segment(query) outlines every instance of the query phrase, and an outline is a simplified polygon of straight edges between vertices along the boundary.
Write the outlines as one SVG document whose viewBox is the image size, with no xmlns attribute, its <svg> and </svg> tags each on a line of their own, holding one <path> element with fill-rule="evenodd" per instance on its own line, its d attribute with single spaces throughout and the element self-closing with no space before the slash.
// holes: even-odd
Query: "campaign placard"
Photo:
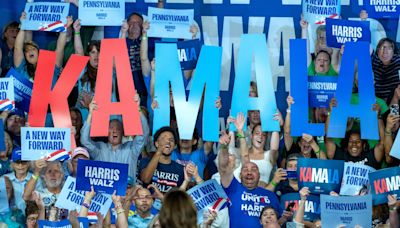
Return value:
<svg viewBox="0 0 400 228">
<path fill-rule="evenodd" d="M 326 228 L 349 227 L 371 227 L 372 215 L 372 199 L 371 195 L 357 196 L 339 196 L 321 195 L 321 217 L 322 227 Z"/>
<path fill-rule="evenodd" d="M 311 24 L 315 24 L 320 25 L 325 24 L 325 18 L 337 18 L 340 16 L 341 10 L 341 0 L 303 0 L 302 3 L 302 10 L 304 17 L 305 20 Z"/>
<path fill-rule="evenodd" d="M 305 202 L 305 205 L 304 220 L 309 221 L 313 221 L 319 218 L 320 218 L 320 197 L 315 195 L 310 194 Z M 282 195 L 280 201 L 282 209 L 283 208 L 287 208 L 290 203 L 294 203 L 294 207 L 293 208 L 294 212 L 297 212 L 300 199 L 301 199 L 299 193 L 287 193 L 289 194 Z"/>
<path fill-rule="evenodd" d="M 0 213 L 5 213 L 9 212 L 9 203 L 8 198 L 4 176 L 0 178 Z"/>
<path fill-rule="evenodd" d="M 363 1 L 364 7 L 368 13 L 368 16 L 372 18 L 398 18 L 400 14 L 400 10 L 399 9 L 400 5 L 400 1 L 380 0 L 365 0 Z"/>
<path fill-rule="evenodd" d="M 345 162 L 344 166 L 344 170 L 340 191 L 340 195 L 347 195 L 352 196 L 359 195 L 361 194 L 363 190 L 365 192 L 363 193 L 368 192 L 369 186 L 369 173 L 375 171 L 375 169 L 369 166 L 361 164 L 350 162 Z"/>
<path fill-rule="evenodd" d="M 85 191 L 76 190 L 76 178 L 69 176 L 64 184 L 61 192 L 55 204 L 56 207 L 71 210 L 75 210 L 80 211 L 85 195 Z M 100 212 L 104 216 L 106 215 L 112 203 L 110 195 L 98 193 L 94 196 L 90 205 L 89 212 Z"/>
<path fill-rule="evenodd" d="M 42 128 L 26 127 L 21 127 L 21 146 L 22 160 L 26 161 L 37 160 L 45 157 L 47 161 L 62 161 L 70 158 L 68 153 L 71 149 L 71 128 L 54 128 L 46 127 Z"/>
<path fill-rule="evenodd" d="M 92 185 L 96 192 L 111 194 L 116 190 L 116 195 L 124 196 L 126 191 L 128 175 L 128 164 L 117 163 L 96 161 L 86 160 L 79 159 L 78 162 L 76 182 L 77 182 L 76 189 L 81 190 L 90 191 Z"/>
<path fill-rule="evenodd" d="M 371 190 L 373 202 L 373 205 L 377 205 L 387 203 L 387 194 L 397 194 L 397 199 L 400 200 L 400 167 L 392 167 L 394 168 L 389 168 L 378 170 L 374 172 L 369 173 L 369 181 L 371 186 Z"/>
<path fill-rule="evenodd" d="M 337 85 L 337 77 L 333 76 L 309 76 L 308 79 L 308 89 L 309 107 L 322 108 L 328 108 L 330 100 L 334 97 L 336 91 Z"/>
<path fill-rule="evenodd" d="M 21 29 L 24 30 L 40 31 L 61 32 L 65 32 L 66 30 L 65 26 L 64 26 L 67 22 L 67 17 L 69 12 L 69 8 L 70 4 L 68 3 L 43 2 L 36 2 L 34 3 L 26 3 L 25 8 L 26 15 L 26 19 L 21 21 Z"/>
<path fill-rule="evenodd" d="M 12 110 L 15 108 L 14 91 L 14 86 L 13 79 L 9 78 L 0 78 L 0 111 L 7 111 Z"/>
<path fill-rule="evenodd" d="M 125 0 L 80 0 L 78 10 L 79 19 L 81 20 L 81 24 L 87 26 L 121 26 L 123 21 L 125 18 Z"/>
<path fill-rule="evenodd" d="M 66 218 L 66 220 L 56 221 L 55 222 L 47 220 L 39 220 L 38 222 L 39 228 L 72 228 L 72 226 L 69 219 L 68 221 Z M 80 228 L 88 228 L 89 226 L 89 222 L 88 218 L 82 217 L 78 217 L 79 227 Z"/>
<path fill-rule="evenodd" d="M 332 19 L 326 18 L 326 34 L 327 46 L 335 48 L 339 48 L 347 42 L 356 42 L 360 41 L 371 42 L 371 33 L 369 28 L 370 24 L 369 21 L 358 21 L 346 20 Z"/>
<path fill-rule="evenodd" d="M 342 180 L 343 172 L 344 161 L 338 160 L 325 160 L 309 158 L 300 158 L 298 161 L 297 170 L 298 172 L 299 188 L 308 187 L 311 193 L 316 194 L 329 194 L 331 191 L 340 192 L 341 178 Z"/>
<path fill-rule="evenodd" d="M 192 39 L 192 33 L 190 33 L 190 27 L 193 23 L 194 11 L 193 9 L 178 10 L 174 9 L 165 9 L 150 7 L 148 7 L 148 17 L 150 24 L 150 28 L 146 34 L 150 37 L 173 38 Z"/>
<path fill-rule="evenodd" d="M 208 211 L 209 208 L 217 211 L 217 212 L 229 206 L 230 202 L 225 192 L 220 184 L 216 180 L 212 179 L 205 182 L 199 185 L 197 185 L 186 192 L 192 197 L 198 212 L 197 214 L 198 216 L 198 224 L 203 224 L 203 214 Z"/>
<path fill-rule="evenodd" d="M 5 77 L 7 78 L 11 78 L 13 80 L 14 92 L 15 103 L 15 107 L 19 108 L 25 112 L 29 112 L 29 107 L 32 93 L 33 83 L 27 79 L 23 77 L 16 71 L 12 68 L 10 68 L 10 69 Z"/>
</svg>

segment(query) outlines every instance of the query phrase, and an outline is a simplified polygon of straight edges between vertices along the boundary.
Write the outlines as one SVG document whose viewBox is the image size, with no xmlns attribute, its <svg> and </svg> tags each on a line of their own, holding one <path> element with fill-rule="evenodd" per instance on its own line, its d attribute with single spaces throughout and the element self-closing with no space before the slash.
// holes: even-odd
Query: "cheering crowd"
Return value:
<svg viewBox="0 0 400 228">
<path fill-rule="evenodd" d="M 111 195 L 113 206 L 107 214 L 98 213 L 92 227 L 287 227 L 289 223 L 299 227 L 321 227 L 321 220 L 304 221 L 305 202 L 311 193 L 307 187 L 299 188 L 298 178 L 288 175 L 290 171 L 296 171 L 298 158 L 334 159 L 363 164 L 378 169 L 400 166 L 400 160 L 389 155 L 400 126 L 399 104 L 400 94 L 400 59 L 396 42 L 384 37 L 371 51 L 376 103 L 371 109 L 375 110 L 379 121 L 379 140 L 361 140 L 359 119 L 353 118 L 348 120 L 345 138 L 314 137 L 308 134 L 297 137 L 291 137 L 291 107 L 297 98 L 289 95 L 286 100 L 288 107 L 284 116 L 278 111 L 272 118 L 280 124 L 280 132 L 262 132 L 259 110 L 248 111 L 247 120 L 242 113 L 227 118 L 227 124 L 234 124 L 236 131 L 222 131 L 218 144 L 202 140 L 202 129 L 196 128 L 190 141 L 179 138 L 173 98 L 170 92 L 171 124 L 151 133 L 153 110 L 158 108 L 157 99 L 154 95 L 155 76 L 154 39 L 147 36 L 147 32 L 151 25 L 140 13 L 131 13 L 121 25 L 120 37 L 126 40 L 132 74 L 137 94 L 134 99 L 140 104 L 140 118 L 143 134 L 132 137 L 125 137 L 121 118 L 112 118 L 109 123 L 108 137 L 90 137 L 92 114 L 99 107 L 94 99 L 101 41 L 91 39 L 95 28 L 81 26 L 79 19 L 67 18 L 67 32 L 59 34 L 56 42 L 40 48 L 33 40 L 32 31 L 20 30 L 20 23 L 27 18 L 23 12 L 19 22 L 12 22 L 4 26 L 1 43 L 1 74 L 3 78 L 11 67 L 28 80 L 35 82 L 35 74 L 40 49 L 55 50 L 56 56 L 53 85 L 55 83 L 70 55 L 75 54 L 89 56 L 89 60 L 68 99 L 73 130 L 77 147 L 71 152 L 70 159 L 63 161 L 48 161 L 44 158 L 36 161 L 21 161 L 21 127 L 28 126 L 27 114 L 18 109 L 0 112 L 0 116 L 3 120 L 6 150 L 0 152 L 0 180 L 4 178 L 10 211 L 0 214 L 0 223 L 9 227 L 38 227 L 38 220 L 60 221 L 67 218 L 74 227 L 79 227 L 77 217 L 87 217 L 92 200 L 97 195 L 94 190 L 86 192 L 81 207 L 75 212 L 54 206 L 68 176 L 76 178 L 78 159 L 122 163 L 129 164 L 126 195 Z M 338 49 L 327 47 L 325 26 L 319 26 L 315 32 L 317 37 L 313 53 L 308 53 L 308 76 L 338 76 L 345 47 Z M 220 183 L 229 198 L 231 205 L 227 208 L 218 211 L 210 208 L 203 216 L 203 221 L 199 226 L 197 221 L 198 213 L 192 198 L 185 191 L 209 179 L 215 179 Z M 375 227 L 386 225 L 393 228 L 399 227 L 399 202 L 394 195 L 388 195 L 388 203 L 374 206 L 371 224 Z M 310 121 L 329 125 L 331 108 L 338 106 L 337 100 L 333 97 L 328 108 L 309 108 Z M 300 199 L 297 208 L 290 207 L 282 208 L 280 201 L 281 196 L 288 193 L 299 193 Z M 300 22 L 302 38 L 308 40 L 308 50 L 311 44 L 308 34 L 309 24 L 303 18 Z M 358 103 L 358 74 L 355 70 L 352 103 Z M 192 77 L 193 70 L 183 70 L 182 75 L 186 86 Z M 249 97 L 258 97 L 257 83 L 251 82 Z M 199 28 L 195 23 L 189 30 L 193 39 L 199 38 Z M 114 79 L 112 101 L 119 101 L 118 89 Z M 362 10 L 359 17 L 363 20 L 368 20 L 368 14 Z M 217 109 L 224 105 L 219 97 L 215 102 Z M 46 118 L 46 126 L 52 126 L 52 118 Z M 158 7 L 163 8 L 164 0 L 158 0 Z M 332 191 L 331 196 L 340 194 Z"/>
</svg>

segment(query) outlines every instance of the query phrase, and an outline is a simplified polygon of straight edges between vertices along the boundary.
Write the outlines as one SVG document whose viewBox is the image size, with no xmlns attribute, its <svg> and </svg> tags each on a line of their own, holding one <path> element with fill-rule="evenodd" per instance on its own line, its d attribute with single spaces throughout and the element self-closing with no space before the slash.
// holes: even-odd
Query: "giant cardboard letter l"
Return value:
<svg viewBox="0 0 400 228">
<path fill-rule="evenodd" d="M 91 128 L 91 136 L 107 136 L 110 115 L 117 114 L 121 114 L 123 118 L 124 131 L 125 135 L 138 135 L 142 134 L 142 128 L 140 120 L 138 103 L 134 102 L 135 89 L 129 61 L 127 48 L 125 40 L 121 39 L 103 39 L 101 45 L 101 50 L 99 60 L 99 66 L 97 75 L 95 96 L 95 100 L 98 106 L 98 110 L 93 113 Z M 113 69 L 113 63 L 115 63 L 120 102 L 111 102 Z"/>
</svg>

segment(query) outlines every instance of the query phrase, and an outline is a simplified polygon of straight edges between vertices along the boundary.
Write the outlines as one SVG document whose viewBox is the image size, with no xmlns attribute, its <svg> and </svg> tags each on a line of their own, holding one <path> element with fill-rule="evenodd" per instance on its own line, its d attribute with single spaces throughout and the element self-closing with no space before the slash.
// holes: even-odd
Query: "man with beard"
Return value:
<svg viewBox="0 0 400 228">
<path fill-rule="evenodd" d="M 141 187 L 139 187 L 136 191 L 133 198 L 135 205 L 136 210 L 133 216 L 128 217 L 128 227 L 135 228 L 147 228 L 149 223 L 150 223 L 154 216 L 151 212 L 151 209 L 154 201 L 152 196 L 149 190 L 145 188 Z"/>
<path fill-rule="evenodd" d="M 149 128 L 146 118 L 141 111 L 140 113 L 141 122 L 143 133 L 143 135 L 136 135 L 132 141 L 122 143 L 123 131 L 123 125 L 119 120 L 115 119 L 111 120 L 109 124 L 108 143 L 93 141 L 90 137 L 90 129 L 93 111 L 97 109 L 97 103 L 93 100 L 89 106 L 89 113 L 86 121 L 81 131 L 81 144 L 88 149 L 90 157 L 93 160 L 109 162 L 123 163 L 129 165 L 129 172 L 127 176 L 136 177 L 137 161 L 140 154 L 144 146 L 148 142 Z M 133 183 L 136 183 L 135 179 Z"/>
<path fill-rule="evenodd" d="M 258 166 L 252 162 L 246 162 L 242 167 L 240 174 L 241 184 L 234 176 L 231 161 L 229 159 L 229 155 L 227 147 L 230 141 L 229 136 L 224 132 L 219 141 L 221 145 L 221 149 L 219 157 L 219 172 L 221 176 L 221 183 L 224 189 L 232 203 L 232 207 L 229 207 L 230 223 L 230 227 L 260 227 L 259 218 L 263 207 L 268 206 L 272 206 L 281 215 L 283 211 L 275 194 L 272 192 L 263 188 L 258 187 L 260 176 Z"/>
<path fill-rule="evenodd" d="M 139 167 L 140 172 L 140 178 L 142 182 L 146 185 L 151 184 L 155 185 L 162 193 L 166 193 L 174 187 L 179 187 L 183 183 L 184 179 L 184 170 L 183 166 L 174 161 L 171 160 L 171 156 L 172 152 L 175 147 L 177 140 L 177 136 L 175 131 L 170 127 L 161 127 L 154 135 L 154 144 L 156 148 L 156 151 L 151 159 L 147 158 L 141 160 Z"/>
<path fill-rule="evenodd" d="M 21 144 L 21 127 L 24 127 L 26 122 L 23 111 L 21 110 L 15 109 L 11 112 L 9 111 L 5 111 L 1 112 L 0 117 L 3 121 L 4 122 L 6 131 L 8 132 L 12 139 L 13 143 L 13 145 L 20 146 Z"/>
<path fill-rule="evenodd" d="M 61 162 L 57 161 L 48 162 L 45 159 L 35 160 L 34 172 L 30 179 L 26 185 L 23 195 L 23 199 L 26 201 L 31 200 L 34 198 L 33 194 L 37 193 L 42 200 L 45 207 L 45 218 L 49 220 L 50 213 L 54 213 L 57 215 L 55 219 L 60 220 L 64 219 L 68 217 L 68 210 L 63 209 L 59 209 L 54 206 L 61 191 L 64 183 L 64 171 Z"/>
</svg>

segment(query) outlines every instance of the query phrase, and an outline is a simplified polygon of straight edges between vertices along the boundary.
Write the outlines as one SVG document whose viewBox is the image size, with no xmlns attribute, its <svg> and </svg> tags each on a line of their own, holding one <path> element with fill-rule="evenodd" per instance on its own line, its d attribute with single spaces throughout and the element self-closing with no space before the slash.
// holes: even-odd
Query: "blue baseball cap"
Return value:
<svg viewBox="0 0 400 228">
<path fill-rule="evenodd" d="M 21 159 L 21 148 L 17 146 L 13 148 L 12 153 L 11 159 L 13 162 L 20 161 Z"/>
</svg>

